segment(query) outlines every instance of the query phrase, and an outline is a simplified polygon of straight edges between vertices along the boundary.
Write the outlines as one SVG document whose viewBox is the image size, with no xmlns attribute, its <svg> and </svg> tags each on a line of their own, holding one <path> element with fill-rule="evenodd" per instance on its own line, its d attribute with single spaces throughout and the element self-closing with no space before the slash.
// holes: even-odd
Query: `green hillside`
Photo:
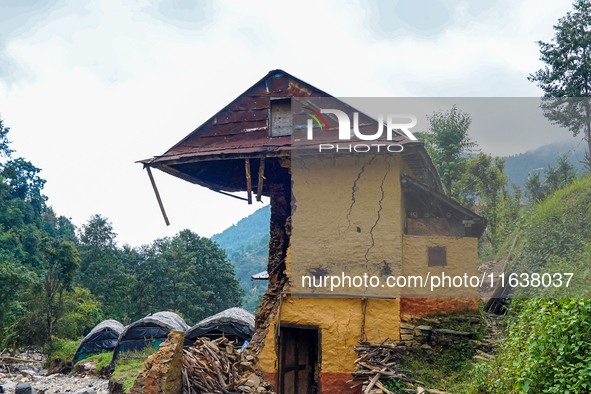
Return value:
<svg viewBox="0 0 591 394">
<path fill-rule="evenodd" d="M 267 281 L 251 281 L 251 276 L 267 269 L 270 216 L 270 205 L 261 208 L 254 213 L 228 228 L 221 233 L 215 235 L 210 238 L 219 244 L 226 252 L 235 268 L 236 275 L 247 294 L 244 303 L 244 308 L 254 313 L 267 286 Z"/>
<path fill-rule="evenodd" d="M 517 184 L 523 188 L 530 172 L 546 167 L 550 164 L 555 165 L 557 158 L 561 155 L 569 152 L 574 149 L 574 153 L 570 156 L 569 161 L 574 166 L 576 170 L 580 170 L 583 166 L 578 160 L 583 158 L 586 144 L 582 143 L 578 146 L 572 144 L 574 140 L 570 140 L 557 143 L 545 145 L 536 149 L 515 155 L 505 157 L 505 170 L 510 182 Z"/>
<path fill-rule="evenodd" d="M 228 228 L 221 233 L 213 235 L 211 239 L 219 244 L 230 255 L 235 251 L 241 251 L 246 245 L 250 245 L 255 241 L 264 233 L 269 234 L 270 218 L 270 205 L 266 205 L 255 212 L 251 215 L 241 220 L 237 223 Z"/>
</svg>

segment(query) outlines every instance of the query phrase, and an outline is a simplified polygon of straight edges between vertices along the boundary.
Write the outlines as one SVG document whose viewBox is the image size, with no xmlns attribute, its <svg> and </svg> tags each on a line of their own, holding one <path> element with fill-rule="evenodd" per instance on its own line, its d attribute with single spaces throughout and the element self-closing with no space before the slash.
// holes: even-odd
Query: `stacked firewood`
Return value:
<svg viewBox="0 0 591 394">
<path fill-rule="evenodd" d="M 408 378 L 405 373 L 411 372 L 399 368 L 399 361 L 401 357 L 408 354 L 406 347 L 404 342 L 392 343 L 376 343 L 362 342 L 353 348 L 357 353 L 359 357 L 355 360 L 357 370 L 352 373 L 353 378 L 346 383 L 355 383 L 351 388 L 362 386 L 364 394 L 370 393 L 374 394 L 381 393 L 391 394 L 391 392 L 384 386 L 382 382 L 390 379 L 395 379 L 410 387 L 414 384 L 422 384 L 422 382 Z M 411 391 L 416 392 L 416 389 Z"/>
<path fill-rule="evenodd" d="M 212 341 L 205 338 L 199 338 L 192 347 L 184 350 L 183 380 L 184 394 L 222 394 L 251 393 L 255 392 L 263 394 L 272 392 L 267 390 L 266 384 L 262 379 L 254 364 L 255 358 L 245 352 L 237 352 L 227 338 L 222 337 Z"/>
</svg>

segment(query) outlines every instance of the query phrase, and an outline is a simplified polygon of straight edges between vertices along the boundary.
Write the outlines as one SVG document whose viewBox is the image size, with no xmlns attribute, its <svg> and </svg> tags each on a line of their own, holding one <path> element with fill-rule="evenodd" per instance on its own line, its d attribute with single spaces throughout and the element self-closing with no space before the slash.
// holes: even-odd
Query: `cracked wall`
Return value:
<svg viewBox="0 0 591 394">
<path fill-rule="evenodd" d="M 287 292 L 310 291 L 299 286 L 297 278 L 303 274 L 330 275 L 343 272 L 352 276 L 365 273 L 386 276 L 397 273 L 401 264 L 403 221 L 399 167 L 402 161 L 398 155 L 361 155 L 357 157 L 307 157 L 303 159 L 292 156 L 292 209 L 290 246 L 286 251 L 285 274 L 289 281 L 283 290 Z M 298 298 L 287 295 L 266 330 L 266 337 L 260 353 L 258 365 L 269 381 L 276 382 L 278 364 L 275 332 L 278 316 L 282 324 L 310 325 L 319 327 L 321 340 L 320 363 L 320 392 L 340 392 L 334 384 L 343 384 L 343 392 L 352 392 L 344 382 L 348 381 L 357 355 L 352 348 L 361 340 L 363 326 L 366 341 L 377 342 L 387 338 L 399 340 L 400 303 L 398 299 L 368 299 L 364 314 L 361 297 L 363 290 L 358 298 Z M 390 289 L 381 295 L 395 296 Z M 345 293 L 356 292 L 348 288 Z"/>
<path fill-rule="evenodd" d="M 397 296 L 395 289 L 382 286 L 368 288 L 351 286 L 330 289 L 323 286 L 312 288 L 301 280 L 303 276 L 337 275 L 356 276 L 378 276 L 384 284 L 388 275 L 399 273 L 402 259 L 402 236 L 403 232 L 402 195 L 400 184 L 401 156 L 395 154 L 331 155 L 299 156 L 292 159 L 292 172 L 294 204 L 292 219 L 291 251 L 292 269 L 288 274 L 291 279 L 291 291 L 298 292 L 306 291 L 326 293 L 368 294 L 386 296 Z"/>
<path fill-rule="evenodd" d="M 356 354 L 352 348 L 361 340 L 380 342 L 386 339 L 396 340 L 400 339 L 400 315 L 407 313 L 414 314 L 463 309 L 467 307 L 456 299 L 400 299 L 401 295 L 409 295 L 399 289 L 386 286 L 334 288 L 319 286 L 311 288 L 302 282 L 302 276 L 364 276 L 378 276 L 382 285 L 388 276 L 417 273 L 434 268 L 426 265 L 427 247 L 443 245 L 447 247 L 449 264 L 462 265 L 477 263 L 477 240 L 473 238 L 405 236 L 404 231 L 406 216 L 400 179 L 401 173 L 413 175 L 400 155 L 353 154 L 331 155 L 292 155 L 291 164 L 292 193 L 291 198 L 291 217 L 287 217 L 284 211 L 287 198 L 276 199 L 279 220 L 271 220 L 279 230 L 284 222 L 286 231 L 272 235 L 269 268 L 279 267 L 277 278 L 272 275 L 262 310 L 257 315 L 257 331 L 253 340 L 258 350 L 258 365 L 268 381 L 276 383 L 278 370 L 277 321 L 286 324 L 319 327 L 321 339 L 319 393 L 331 393 L 352 392 L 345 383 L 354 369 Z M 278 300 L 284 292 L 280 309 Z M 365 294 L 377 297 L 362 299 Z M 364 313 L 361 303 L 367 303 Z"/>
</svg>

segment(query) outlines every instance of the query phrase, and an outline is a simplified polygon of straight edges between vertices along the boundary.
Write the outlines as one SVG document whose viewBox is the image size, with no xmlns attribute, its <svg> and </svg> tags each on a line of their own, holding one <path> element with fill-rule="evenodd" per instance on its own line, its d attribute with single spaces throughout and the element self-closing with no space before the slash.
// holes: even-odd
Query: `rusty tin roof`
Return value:
<svg viewBox="0 0 591 394">
<path fill-rule="evenodd" d="M 281 70 L 272 70 L 260 80 L 172 147 L 163 154 L 152 158 L 139 161 L 146 167 L 156 168 L 187 181 L 204 186 L 217 191 L 239 191 L 244 189 L 242 180 L 224 181 L 224 177 L 229 177 L 231 167 L 239 168 L 240 164 L 234 159 L 283 157 L 289 159 L 292 148 L 292 136 L 270 137 L 269 122 L 271 102 L 273 98 L 290 98 L 321 97 L 334 98 L 325 92 Z M 404 146 L 403 158 L 420 181 L 438 190 L 443 191 L 440 178 L 422 142 L 411 140 L 403 136 L 396 136 L 393 142 Z M 274 170 L 268 167 L 265 176 Z M 229 166 L 228 159 L 236 163 Z M 223 160 L 225 165 L 221 165 L 220 160 Z"/>
</svg>

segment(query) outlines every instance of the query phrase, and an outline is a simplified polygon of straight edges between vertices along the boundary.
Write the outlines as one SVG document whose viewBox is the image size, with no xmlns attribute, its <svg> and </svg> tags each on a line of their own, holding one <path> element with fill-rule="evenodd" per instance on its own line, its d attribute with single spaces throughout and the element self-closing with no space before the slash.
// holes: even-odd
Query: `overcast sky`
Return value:
<svg viewBox="0 0 591 394">
<path fill-rule="evenodd" d="M 272 1 L 138 0 L 0 0 L 0 116 L 11 129 L 9 136 L 17 153 L 42 169 L 41 176 L 48 181 L 44 191 L 57 213 L 71 218 L 77 226 L 87 221 L 92 214 L 100 214 L 112 220 L 120 244 L 128 243 L 135 247 L 188 228 L 205 237 L 218 233 L 261 206 L 222 196 L 155 170 L 154 174 L 172 225 L 165 227 L 145 171 L 135 161 L 161 154 L 271 70 L 282 69 L 337 97 L 539 97 L 542 93 L 526 76 L 540 68 L 538 40 L 549 41 L 553 35 L 552 25 L 571 8 L 571 0 L 349 0 L 280 2 Z M 514 154 L 573 137 L 566 131 L 544 136 L 525 136 L 502 145 L 502 130 L 489 138 L 483 136 L 476 139 L 483 151 L 499 155 Z"/>
</svg>

